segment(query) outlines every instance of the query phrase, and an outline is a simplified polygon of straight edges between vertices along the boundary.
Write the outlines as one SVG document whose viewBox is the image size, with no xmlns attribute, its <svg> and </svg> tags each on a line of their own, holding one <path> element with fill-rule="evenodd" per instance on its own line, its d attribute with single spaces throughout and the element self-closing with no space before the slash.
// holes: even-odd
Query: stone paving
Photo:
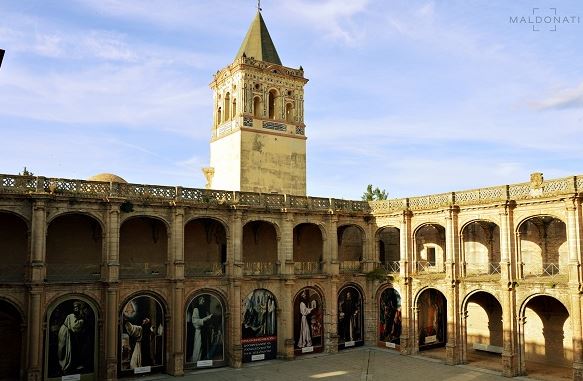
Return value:
<svg viewBox="0 0 583 381">
<path fill-rule="evenodd" d="M 341 381 L 355 380 L 362 381 L 385 380 L 421 381 L 425 380 L 472 381 L 509 381 L 497 372 L 473 367 L 467 365 L 453 366 L 444 365 L 441 361 L 420 356 L 401 356 L 398 352 L 388 351 L 373 347 L 362 347 L 330 355 L 323 354 L 297 358 L 293 361 L 275 360 L 246 364 L 242 369 L 226 368 L 213 369 L 194 371 L 187 371 L 182 380 L 219 381 L 295 381 L 306 380 Z M 172 379 L 173 377 L 165 375 L 151 376 L 139 379 L 142 381 L 151 380 Z M 526 377 L 518 377 L 511 380 L 532 380 Z"/>
</svg>

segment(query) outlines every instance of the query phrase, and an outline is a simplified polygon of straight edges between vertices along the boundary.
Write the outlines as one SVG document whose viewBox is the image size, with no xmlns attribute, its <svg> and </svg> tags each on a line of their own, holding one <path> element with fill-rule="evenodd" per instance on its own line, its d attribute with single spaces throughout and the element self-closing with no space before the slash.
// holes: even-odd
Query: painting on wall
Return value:
<svg viewBox="0 0 583 381">
<path fill-rule="evenodd" d="M 212 294 L 206 293 L 200 293 L 195 296 L 187 307 L 186 314 L 186 344 L 185 361 L 186 365 L 199 368 L 206 367 L 213 367 L 225 365 L 225 349 L 224 345 L 225 325 L 224 317 L 225 313 L 224 305 L 219 298 Z"/>
<path fill-rule="evenodd" d="M 64 376 L 80 379 L 82 374 L 84 379 L 92 379 L 90 375 L 94 375 L 97 351 L 96 330 L 96 314 L 92 305 L 82 299 L 72 298 L 59 303 L 52 311 L 48 320 L 46 355 L 46 377 L 50 379 L 54 378 L 59 380 Z"/>
<path fill-rule="evenodd" d="M 379 306 L 378 337 L 378 341 L 388 348 L 396 348 L 400 343 L 400 338 L 402 329 L 401 302 L 401 297 L 398 291 L 392 287 L 384 289 L 380 295 Z"/>
<path fill-rule="evenodd" d="M 315 352 L 321 352 L 323 348 L 323 309 L 322 298 L 318 291 L 311 287 L 306 287 L 299 291 L 294 300 L 294 350 L 296 355 Z"/>
<path fill-rule="evenodd" d="M 164 332 L 165 328 L 164 313 L 161 304 L 153 297 L 149 295 L 141 295 L 133 298 L 125 304 L 122 308 L 120 319 L 120 340 L 121 346 L 119 354 L 120 358 L 120 368 L 122 372 L 130 371 L 136 374 L 143 373 L 147 373 L 160 368 L 164 367 L 164 345 L 165 339 Z"/>
<path fill-rule="evenodd" d="M 243 353 L 243 362 L 247 362 L 271 359 L 277 358 L 277 332 L 276 301 L 275 297 L 270 291 L 263 289 L 256 289 L 248 295 L 243 302 L 242 311 L 242 335 L 241 342 Z"/>
<path fill-rule="evenodd" d="M 339 349 L 343 349 L 351 347 L 364 345 L 364 334 L 363 299 L 360 290 L 354 286 L 346 286 L 340 290 L 338 297 L 338 345 Z"/>
<path fill-rule="evenodd" d="M 433 289 L 429 289 L 422 292 L 417 302 L 418 312 L 419 349 L 444 346 L 446 342 L 446 331 L 447 315 L 446 311 L 447 303 L 443 294 L 437 290 Z"/>
</svg>

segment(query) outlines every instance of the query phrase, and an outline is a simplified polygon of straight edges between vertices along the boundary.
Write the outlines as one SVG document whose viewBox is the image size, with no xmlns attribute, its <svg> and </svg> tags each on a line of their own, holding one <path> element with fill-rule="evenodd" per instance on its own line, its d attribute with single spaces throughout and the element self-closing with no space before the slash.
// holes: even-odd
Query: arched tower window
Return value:
<svg viewBox="0 0 583 381">
<path fill-rule="evenodd" d="M 275 119 L 278 114 L 276 99 L 277 97 L 277 91 L 275 90 L 270 90 L 269 95 L 269 104 L 268 102 L 269 108 L 269 114 L 268 114 L 270 119 Z"/>
<path fill-rule="evenodd" d="M 226 121 L 230 120 L 230 93 L 226 93 L 224 101 L 224 121 Z"/>
<path fill-rule="evenodd" d="M 290 123 L 293 122 L 293 106 L 291 103 L 287 103 L 286 106 L 286 111 L 285 113 L 286 117 L 286 121 Z"/>
<path fill-rule="evenodd" d="M 236 117 L 237 111 L 237 102 L 236 98 L 233 98 L 232 106 L 232 110 L 231 119 L 234 119 Z"/>
<path fill-rule="evenodd" d="M 218 107 L 217 114 L 217 125 L 221 124 L 222 120 L 221 117 L 222 119 L 222 112 L 221 107 Z"/>
<path fill-rule="evenodd" d="M 261 106 L 261 102 L 260 97 L 254 97 L 253 104 L 253 113 L 254 117 L 259 117 L 261 116 L 261 112 L 260 108 Z"/>
</svg>

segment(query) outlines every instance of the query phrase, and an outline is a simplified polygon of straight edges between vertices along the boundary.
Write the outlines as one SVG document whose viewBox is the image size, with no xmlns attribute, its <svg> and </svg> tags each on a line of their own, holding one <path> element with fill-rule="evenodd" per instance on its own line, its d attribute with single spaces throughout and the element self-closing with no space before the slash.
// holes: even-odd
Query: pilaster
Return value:
<svg viewBox="0 0 583 381">
<path fill-rule="evenodd" d="M 29 312 L 27 329 L 28 327 L 28 349 L 27 378 L 28 381 L 39 381 L 43 379 L 42 372 L 42 348 L 43 338 L 41 337 L 42 333 L 42 298 L 44 290 L 42 286 L 34 286 L 29 289 L 28 296 L 28 304 Z"/>
<path fill-rule="evenodd" d="M 46 271 L 45 262 L 46 264 L 46 235 L 47 231 L 46 220 L 46 201 L 43 199 L 37 199 L 33 202 L 32 211 L 32 229 L 31 252 L 31 271 L 30 278 L 33 283 L 37 283 L 44 282 Z"/>
<path fill-rule="evenodd" d="M 117 332 L 118 325 L 117 310 L 119 296 L 118 292 L 119 292 L 117 284 L 113 283 L 114 284 L 109 284 L 106 290 L 106 297 L 105 326 L 106 366 L 106 381 L 112 381 L 117 379 L 117 345 L 118 341 Z"/>
</svg>

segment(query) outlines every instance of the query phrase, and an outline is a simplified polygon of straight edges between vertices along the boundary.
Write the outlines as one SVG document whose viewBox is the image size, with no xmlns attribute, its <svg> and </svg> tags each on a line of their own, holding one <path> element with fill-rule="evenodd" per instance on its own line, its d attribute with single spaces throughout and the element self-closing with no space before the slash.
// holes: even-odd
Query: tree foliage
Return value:
<svg viewBox="0 0 583 381">
<path fill-rule="evenodd" d="M 386 200 L 388 197 L 388 193 L 383 188 L 382 190 L 378 187 L 373 188 L 373 184 L 369 184 L 366 189 L 367 190 L 363 193 L 362 200 L 365 201 L 371 201 Z"/>
</svg>

